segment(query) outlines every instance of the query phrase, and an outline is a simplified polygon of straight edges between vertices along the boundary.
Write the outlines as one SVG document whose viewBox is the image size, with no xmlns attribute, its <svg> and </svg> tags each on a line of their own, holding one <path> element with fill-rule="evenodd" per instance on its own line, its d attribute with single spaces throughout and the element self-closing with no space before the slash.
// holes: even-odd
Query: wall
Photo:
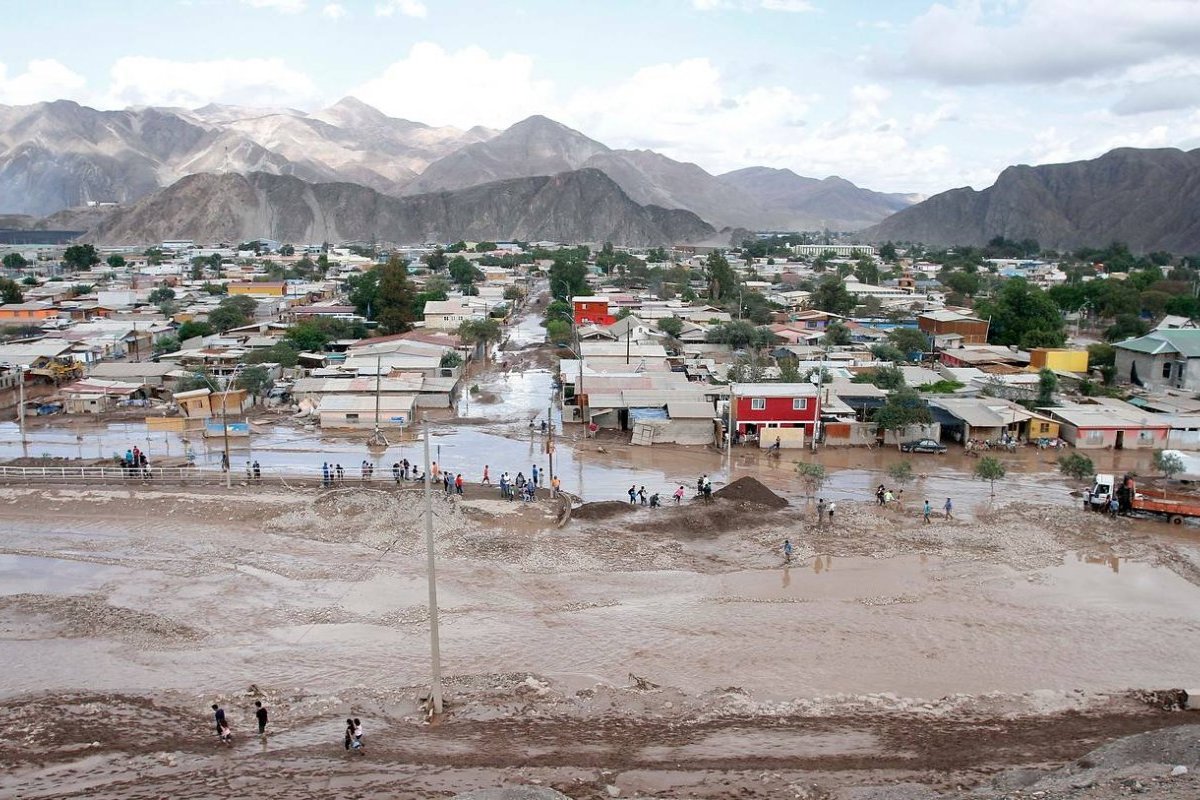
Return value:
<svg viewBox="0 0 1200 800">
<path fill-rule="evenodd" d="M 1167 445 L 1168 449 L 1187 450 L 1200 450 L 1200 431 L 1194 430 L 1172 429 L 1168 434 Z"/>
<path fill-rule="evenodd" d="M 1083 373 L 1088 373 L 1088 354 L 1086 350 L 1077 350 L 1036 348 L 1030 351 L 1030 363 L 1029 370 L 1035 372 L 1044 367 L 1054 370 Z"/>
<path fill-rule="evenodd" d="M 824 446 L 874 446 L 878 440 L 877 426 L 873 423 L 827 423 L 823 425 Z"/>
<path fill-rule="evenodd" d="M 929 438 L 939 442 L 941 437 L 941 426 L 937 422 L 926 425 L 911 425 L 903 431 L 896 431 L 890 430 L 885 432 L 884 439 L 884 445 L 897 446 L 901 443 L 918 439 Z"/>
<path fill-rule="evenodd" d="M 1082 432 L 1073 425 L 1062 424 L 1060 437 L 1073 445 L 1078 449 L 1116 449 L 1117 429 L 1086 429 Z M 1134 426 L 1124 430 L 1122 450 L 1164 449 L 1167 445 L 1167 430 L 1146 430 L 1146 439 L 1139 436 L 1143 432 Z"/>
<path fill-rule="evenodd" d="M 764 430 L 758 441 L 760 449 L 768 449 L 774 445 L 775 439 L 779 437 L 781 450 L 794 449 L 803 449 L 805 445 L 805 427 L 785 428 L 781 427 Z"/>
</svg>

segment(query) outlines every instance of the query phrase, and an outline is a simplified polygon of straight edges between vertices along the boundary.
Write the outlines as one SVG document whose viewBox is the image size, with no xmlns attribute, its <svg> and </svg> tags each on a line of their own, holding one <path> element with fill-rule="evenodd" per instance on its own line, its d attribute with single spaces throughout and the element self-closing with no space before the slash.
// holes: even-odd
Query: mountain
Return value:
<svg viewBox="0 0 1200 800">
<path fill-rule="evenodd" d="M 1006 168 L 992 186 L 979 192 L 967 187 L 946 191 L 896 214 L 864 232 L 871 241 L 918 241 L 933 245 L 982 245 L 998 235 L 1011 239 L 1035 239 L 1045 248 L 1064 250 L 1103 245 L 1115 240 L 1125 242 L 1136 252 L 1163 250 L 1178 253 L 1192 253 L 1200 250 L 1200 150 L 1120 148 L 1092 160 L 1037 166 L 1020 165 Z"/>
<path fill-rule="evenodd" d="M 289 109 L 256 109 L 211 105 L 193 110 L 152 107 L 103 112 L 65 100 L 26 106 L 0 106 L 0 212 L 43 215 L 95 201 L 131 203 L 189 174 L 204 172 L 265 172 L 292 175 L 311 181 L 355 181 L 383 191 L 397 192 L 430 163 L 463 146 L 488 139 L 495 133 L 485 128 L 436 128 L 387 116 L 351 97 L 311 115 Z"/>
<path fill-rule="evenodd" d="M 550 175 L 579 169 L 594 155 L 608 151 L 607 147 L 566 126 L 538 114 L 518 122 L 490 140 L 468 145 L 430 164 L 421 175 L 403 189 L 407 195 L 464 188 L 501 179 Z"/>
<path fill-rule="evenodd" d="M 376 240 L 406 242 L 502 239 L 611 242 L 623 245 L 666 245 L 705 239 L 714 229 L 690 212 L 636 204 L 600 170 L 584 169 L 554 175 L 511 179 L 457 190 L 396 198 L 350 183 L 308 183 L 293 177 L 266 173 L 191 175 L 127 208 L 118 209 L 82 238 L 101 244 L 139 244 L 177 238 L 232 242 L 264 237 L 289 242 Z"/>
<path fill-rule="evenodd" d="M 911 204 L 910 196 L 885 194 L 861 188 L 846 180 L 835 176 L 819 179 L 800 176 L 790 170 L 761 167 L 751 167 L 719 175 L 719 180 L 728 187 L 740 191 L 773 213 L 769 227 L 781 230 L 856 230 L 874 224 Z"/>
</svg>

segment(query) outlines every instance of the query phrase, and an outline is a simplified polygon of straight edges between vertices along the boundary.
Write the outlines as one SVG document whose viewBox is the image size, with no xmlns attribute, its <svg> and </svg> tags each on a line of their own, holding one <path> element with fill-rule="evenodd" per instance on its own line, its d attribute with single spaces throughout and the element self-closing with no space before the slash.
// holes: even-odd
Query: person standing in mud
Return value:
<svg viewBox="0 0 1200 800">
<path fill-rule="evenodd" d="M 704 502 L 711 505 L 713 492 L 711 478 L 706 474 L 703 479 L 703 490 Z"/>
<path fill-rule="evenodd" d="M 644 485 L 640 487 L 637 493 L 638 500 L 639 500 L 641 505 L 647 505 L 647 493 Z"/>
<path fill-rule="evenodd" d="M 395 483 L 399 484 L 401 480 L 400 466 L 398 462 L 394 462 L 392 466 L 392 472 Z"/>
<path fill-rule="evenodd" d="M 535 488 L 539 485 L 539 473 L 538 469 L 536 465 L 532 465 L 531 472 L 531 477 L 530 479 Z"/>
<path fill-rule="evenodd" d="M 330 484 L 330 471 L 328 463 L 324 462 L 322 466 L 322 484 L 323 488 L 329 488 Z"/>
<path fill-rule="evenodd" d="M 680 485 L 674 493 L 673 492 L 674 501 L 677 506 L 681 505 L 685 492 L 684 486 Z"/>
<path fill-rule="evenodd" d="M 491 485 L 490 477 L 489 472 L 489 465 L 485 464 L 481 481 L 481 485 Z"/>
<path fill-rule="evenodd" d="M 630 504 L 636 504 L 636 496 L 637 494 L 636 485 L 631 485 L 627 493 L 629 497 Z"/>
<path fill-rule="evenodd" d="M 259 462 L 255 459 L 253 466 L 254 479 L 256 483 L 261 483 L 261 468 Z"/>
<path fill-rule="evenodd" d="M 818 527 L 823 528 L 825 523 L 826 506 L 824 498 L 819 498 L 817 506 L 817 515 Z"/>
<path fill-rule="evenodd" d="M 785 563 L 790 563 L 794 548 L 789 539 L 785 539 L 782 548 Z"/>
<path fill-rule="evenodd" d="M 461 497 L 464 493 L 464 481 L 461 473 L 457 473 L 455 479 L 454 483 L 455 489 L 455 493 Z"/>
<path fill-rule="evenodd" d="M 952 514 L 953 506 L 951 498 L 947 497 L 944 506 L 945 518 L 948 520 L 954 519 L 953 518 Z"/>
<path fill-rule="evenodd" d="M 260 736 L 264 736 L 268 720 L 268 714 L 267 710 L 263 705 L 261 701 L 255 701 L 255 715 L 258 725 L 258 731 Z"/>
<path fill-rule="evenodd" d="M 828 520 L 831 528 L 833 526 L 834 520 L 834 515 L 836 508 L 836 501 L 830 501 L 827 507 Z"/>
<path fill-rule="evenodd" d="M 344 470 L 342 466 L 339 462 L 335 467 L 336 477 L 339 484 L 344 482 Z"/>
<path fill-rule="evenodd" d="M 924 503 L 923 510 L 923 519 L 925 524 L 931 524 L 931 516 L 932 508 L 927 498 Z"/>
<path fill-rule="evenodd" d="M 225 711 L 219 705 L 214 703 L 211 707 L 214 713 L 214 722 L 217 734 L 221 737 L 222 727 L 226 725 Z"/>
</svg>

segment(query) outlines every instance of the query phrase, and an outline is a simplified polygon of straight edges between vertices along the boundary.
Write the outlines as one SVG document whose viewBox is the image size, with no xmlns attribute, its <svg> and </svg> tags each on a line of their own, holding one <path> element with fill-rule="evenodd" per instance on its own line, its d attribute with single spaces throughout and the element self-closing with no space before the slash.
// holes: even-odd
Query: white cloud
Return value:
<svg viewBox="0 0 1200 800">
<path fill-rule="evenodd" d="M 156 58 L 131 56 L 120 58 L 111 68 L 111 84 L 103 101 L 104 107 L 122 107 L 132 105 L 200 106 L 212 102 L 265 106 L 303 104 L 317 97 L 315 86 L 308 76 L 287 66 L 281 58 L 228 59 L 196 62 L 182 62 Z"/>
<path fill-rule="evenodd" d="M 793 13 L 814 11 L 814 6 L 807 0 L 692 0 L 693 9 L 703 11 L 730 10 L 752 11 L 756 9 Z"/>
<path fill-rule="evenodd" d="M 1179 54 L 1200 55 L 1200 11 L 1195 0 L 1140 0 L 1136 3 L 1108 2 L 1101 0 L 1029 0 L 1019 6 L 1008 4 L 996 8 L 975 0 L 963 0 L 952 6 L 936 3 L 908 26 L 906 52 L 899 57 L 879 57 L 876 66 L 881 73 L 913 75 L 949 84 L 1052 83 L 1101 75 L 1115 75 L 1127 68 Z"/>
<path fill-rule="evenodd" d="M 346 16 L 347 12 L 344 6 L 338 3 L 331 3 L 324 6 L 320 13 L 325 17 L 336 21 Z"/>
<path fill-rule="evenodd" d="M 31 60 L 27 65 L 25 72 L 8 77 L 6 66 L 0 62 L 0 103 L 15 105 L 23 105 L 58 99 L 81 99 L 87 80 L 55 59 Z"/>
<path fill-rule="evenodd" d="M 297 14 L 303 12 L 306 7 L 305 0 L 241 0 L 241 2 L 253 8 L 274 10 L 286 14 Z"/>
<path fill-rule="evenodd" d="M 551 82 L 535 78 L 533 59 L 526 55 L 509 52 L 495 57 L 478 46 L 470 46 L 450 53 L 437 44 L 425 42 L 414 45 L 405 58 L 388 66 L 381 75 L 353 89 L 351 94 L 387 113 L 438 125 L 505 127 L 532 114 L 547 113 L 551 105 L 553 89 Z"/>
<path fill-rule="evenodd" d="M 376 4 L 374 10 L 375 16 L 390 17 L 397 13 L 407 17 L 423 19 L 427 16 L 428 10 L 425 4 L 419 0 L 386 0 Z"/>
</svg>

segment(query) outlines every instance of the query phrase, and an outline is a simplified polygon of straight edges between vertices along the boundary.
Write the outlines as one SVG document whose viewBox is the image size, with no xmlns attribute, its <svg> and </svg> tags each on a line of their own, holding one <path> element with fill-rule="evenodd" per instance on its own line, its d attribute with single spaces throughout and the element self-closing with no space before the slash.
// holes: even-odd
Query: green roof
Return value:
<svg viewBox="0 0 1200 800">
<path fill-rule="evenodd" d="M 1185 329 L 1183 330 L 1166 330 L 1154 331 L 1144 336 L 1123 341 L 1115 344 L 1114 347 L 1150 354 L 1155 354 L 1175 352 L 1187 357 L 1200 357 L 1200 329 Z"/>
</svg>

